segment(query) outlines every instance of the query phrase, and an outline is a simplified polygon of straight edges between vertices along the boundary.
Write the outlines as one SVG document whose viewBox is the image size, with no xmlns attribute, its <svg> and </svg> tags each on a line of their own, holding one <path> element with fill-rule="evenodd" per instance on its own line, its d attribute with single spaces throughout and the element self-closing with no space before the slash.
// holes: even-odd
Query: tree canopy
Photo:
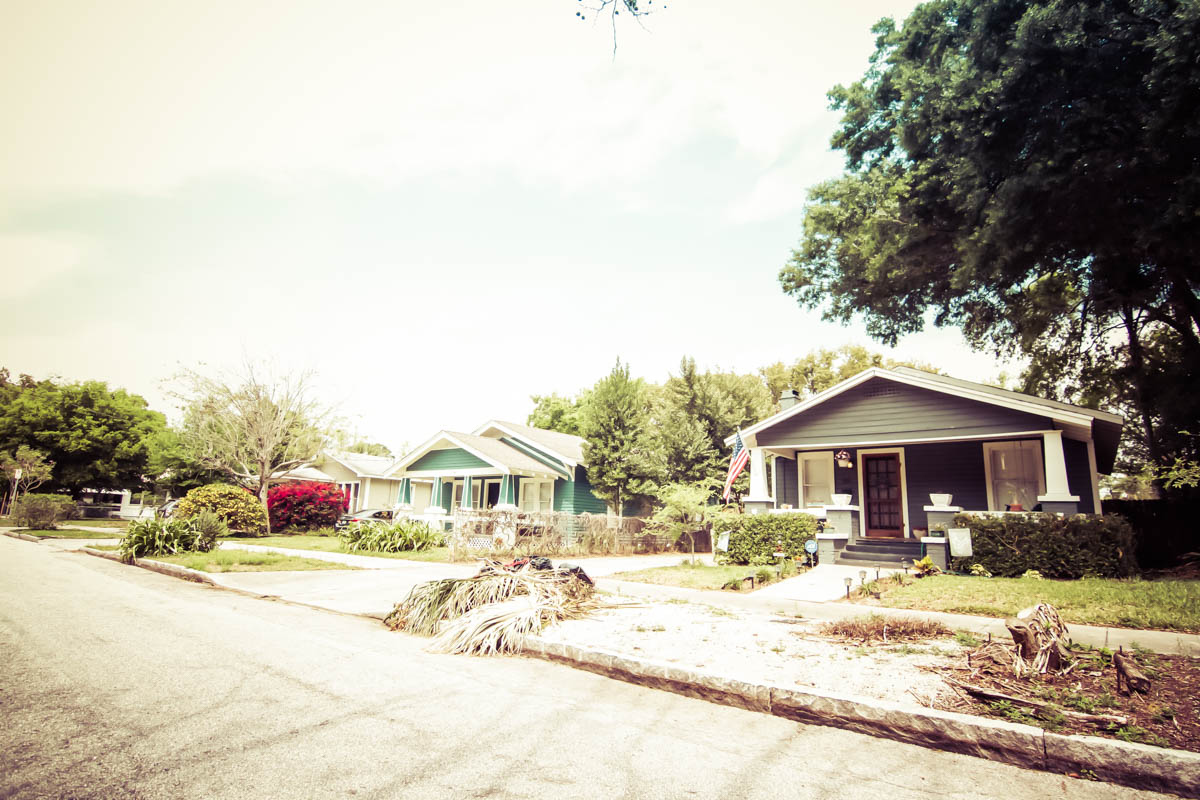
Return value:
<svg viewBox="0 0 1200 800">
<path fill-rule="evenodd" d="M 166 426 L 163 414 L 149 410 L 143 398 L 120 389 L 110 390 L 106 383 L 97 381 L 57 384 L 48 379 L 39 381 L 23 374 L 17 382 L 10 382 L 8 370 L 0 370 L 0 451 L 17 458 L 21 446 L 40 452 L 53 466 L 45 488 L 77 495 L 83 489 L 139 489 L 142 485 L 149 452 L 149 440 Z"/>
<path fill-rule="evenodd" d="M 780 274 L 781 286 L 805 307 L 822 309 L 827 319 L 847 322 L 861 314 L 871 335 L 889 345 L 931 322 L 960 328 L 974 345 L 1032 358 L 1022 390 L 1094 405 L 1103 403 L 1132 412 L 1149 460 L 1164 465 L 1190 447 L 1180 431 L 1200 414 L 1196 377 L 1200 362 L 1200 304 L 1195 254 L 1200 251 L 1200 124 L 1200 4 L 1153 0 L 937 0 L 920 5 L 899 28 L 888 18 L 876 25 L 876 51 L 862 80 L 829 93 L 843 117 L 832 144 L 846 154 L 846 174 L 810 190 L 802 241 Z"/>
<path fill-rule="evenodd" d="M 581 415 L 581 434 L 586 440 L 582 451 L 588 466 L 588 478 L 596 494 L 607 502 L 619 515 L 627 502 L 646 496 L 651 491 L 644 447 L 648 419 L 647 396 L 642 380 L 631 377 L 629 366 L 618 359 L 610 373 L 595 384 Z"/>
</svg>

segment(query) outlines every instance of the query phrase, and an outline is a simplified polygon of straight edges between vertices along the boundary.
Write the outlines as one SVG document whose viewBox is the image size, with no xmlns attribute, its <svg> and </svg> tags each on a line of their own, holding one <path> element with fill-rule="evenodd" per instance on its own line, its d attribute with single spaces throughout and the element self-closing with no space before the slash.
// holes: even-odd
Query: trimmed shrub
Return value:
<svg viewBox="0 0 1200 800">
<path fill-rule="evenodd" d="M 1085 577 L 1127 577 L 1136 572 L 1133 531 L 1127 521 L 1119 516 L 1074 515 L 1061 517 L 1055 514 L 1032 513 L 1021 515 L 980 516 L 961 514 L 955 518 L 955 525 L 971 529 L 973 556 L 953 559 L 950 566 L 956 571 L 968 571 L 973 564 L 980 564 L 996 577 L 1019 577 L 1032 570 L 1047 578 L 1074 579 Z"/>
<path fill-rule="evenodd" d="M 343 549 L 347 551 L 401 552 L 426 550 L 445 545 L 444 533 L 435 530 L 425 523 L 417 520 L 401 519 L 390 524 L 374 521 L 357 521 L 349 524 L 340 534 Z"/>
<path fill-rule="evenodd" d="M 773 555 L 778 549 L 785 553 L 789 559 L 803 555 L 805 542 L 815 537 L 817 530 L 817 518 L 805 513 L 779 514 L 764 513 L 747 515 L 727 514 L 720 515 L 713 526 L 713 541 L 724 531 L 730 531 L 728 558 L 733 564 L 750 564 L 757 565 L 774 564 L 777 560 Z"/>
<path fill-rule="evenodd" d="M 348 505 L 345 494 L 334 484 L 290 483 L 272 487 L 268 494 L 267 505 L 272 531 L 294 530 L 303 531 L 332 526 L 347 509 Z"/>
<path fill-rule="evenodd" d="M 72 517 L 75 510 L 75 504 L 70 496 L 62 494 L 46 494 L 26 493 L 13 504 L 12 517 L 17 526 L 43 530 L 54 530 L 57 522 Z"/>
<path fill-rule="evenodd" d="M 246 489 L 226 484 L 211 484 L 191 490 L 176 506 L 174 516 L 178 518 L 190 518 L 207 509 L 215 513 L 230 530 L 251 533 L 260 533 L 266 531 L 267 521 L 266 510 L 256 497 Z"/>
<path fill-rule="evenodd" d="M 214 548 L 220 531 L 224 530 L 224 524 L 213 511 L 207 510 L 191 518 L 153 519 L 139 520 L 130 524 L 120 546 L 120 554 L 124 561 L 131 562 L 136 558 L 158 555 L 168 555 L 191 551 L 208 552 Z"/>
</svg>

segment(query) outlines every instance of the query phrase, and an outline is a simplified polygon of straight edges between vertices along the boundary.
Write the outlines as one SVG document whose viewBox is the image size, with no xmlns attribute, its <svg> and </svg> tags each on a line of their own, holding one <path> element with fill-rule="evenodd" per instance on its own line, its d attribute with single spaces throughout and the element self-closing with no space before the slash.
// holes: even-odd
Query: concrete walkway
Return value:
<svg viewBox="0 0 1200 800">
<path fill-rule="evenodd" d="M 599 590 L 626 599 L 696 603 L 718 608 L 828 620 L 844 619 L 869 614 L 937 620 L 951 629 L 1010 638 L 1002 620 L 995 618 L 801 599 L 789 596 L 828 590 L 844 577 L 841 572 L 819 573 L 820 566 L 805 575 L 819 574 L 805 582 L 803 575 L 752 593 L 698 590 L 619 580 L 605 576 L 624 571 L 680 564 L 680 554 L 661 556 L 604 557 L 567 560 L 582 567 L 594 579 Z M 465 577 L 475 573 L 476 565 L 413 561 L 223 542 L 221 546 L 252 550 L 266 550 L 366 567 L 360 570 L 295 572 L 213 573 L 212 580 L 222 586 L 336 611 L 382 618 L 418 583 L 448 577 Z M 1200 635 L 1183 633 L 1115 628 L 1070 624 L 1072 640 L 1097 647 L 1139 646 L 1160 653 L 1200 656 Z M 69 551 L 84 546 L 89 540 L 46 539 L 42 543 Z M 858 584 L 858 570 L 852 567 L 854 583 Z"/>
</svg>

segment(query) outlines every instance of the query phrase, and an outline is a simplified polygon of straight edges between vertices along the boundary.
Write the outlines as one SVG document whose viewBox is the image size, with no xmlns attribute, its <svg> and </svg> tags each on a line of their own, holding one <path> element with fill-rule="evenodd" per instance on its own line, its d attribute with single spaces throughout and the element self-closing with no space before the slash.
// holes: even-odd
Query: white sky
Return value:
<svg viewBox="0 0 1200 800">
<path fill-rule="evenodd" d="M 874 44 L 869 28 L 881 15 L 906 16 L 913 0 L 670 2 L 639 27 L 622 17 L 615 59 L 607 19 L 579 21 L 577 0 L 334 3 L 330 0 L 209 0 L 205 2 L 0 0 L 0 303 L 4 309 L 0 361 L 14 373 L 105 381 L 145 395 L 153 407 L 172 414 L 162 384 L 182 367 L 231 368 L 248 358 L 315 372 L 319 391 L 365 436 L 398 449 L 445 429 L 470 430 L 490 417 L 524 421 L 532 393 L 574 393 L 607 373 L 618 355 L 649 381 L 663 381 L 686 353 L 706 367 L 746 371 L 820 347 L 869 342 L 861 327 L 826 324 L 782 294 L 776 277 L 799 238 L 805 189 L 840 172 L 841 158 L 827 147 L 838 116 L 827 109 L 826 90 L 861 77 Z M 893 355 L 933 362 L 960 378 L 990 379 L 1001 366 L 966 349 L 956 331 L 936 331 L 905 339 Z"/>
</svg>

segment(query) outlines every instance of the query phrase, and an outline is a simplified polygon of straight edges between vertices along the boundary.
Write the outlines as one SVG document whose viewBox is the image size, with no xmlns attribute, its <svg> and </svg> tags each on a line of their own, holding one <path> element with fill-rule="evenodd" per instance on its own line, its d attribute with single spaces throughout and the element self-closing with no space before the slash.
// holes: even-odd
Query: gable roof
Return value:
<svg viewBox="0 0 1200 800">
<path fill-rule="evenodd" d="M 806 412 L 874 378 L 879 378 L 978 402 L 1033 414 L 1051 419 L 1057 427 L 1076 434 L 1076 438 L 1090 439 L 1095 442 L 1100 472 L 1111 470 L 1124 420 L 1118 415 L 1073 405 L 905 367 L 888 370 L 873 366 L 812 397 L 741 431 L 743 439 L 753 439 L 757 434 L 786 420 Z M 733 444 L 733 436 L 726 438 L 726 444 Z"/>
<path fill-rule="evenodd" d="M 383 478 L 395 462 L 395 458 L 340 451 L 328 451 L 323 454 L 361 477 Z"/>
<path fill-rule="evenodd" d="M 465 451 L 488 464 L 501 473 L 520 473 L 570 478 L 570 474 L 562 468 L 549 463 L 540 461 L 498 439 L 451 431 L 441 431 L 398 461 L 389 469 L 386 477 L 395 477 L 426 454 L 438 449 L 437 445 L 445 443 Z M 453 471 L 447 470 L 447 477 Z"/>
<path fill-rule="evenodd" d="M 523 441 L 571 466 L 585 464 L 583 452 L 584 438 L 569 434 L 536 428 L 506 421 L 491 420 L 475 430 L 474 435 L 481 436 L 489 430 L 496 430 Z"/>
</svg>

